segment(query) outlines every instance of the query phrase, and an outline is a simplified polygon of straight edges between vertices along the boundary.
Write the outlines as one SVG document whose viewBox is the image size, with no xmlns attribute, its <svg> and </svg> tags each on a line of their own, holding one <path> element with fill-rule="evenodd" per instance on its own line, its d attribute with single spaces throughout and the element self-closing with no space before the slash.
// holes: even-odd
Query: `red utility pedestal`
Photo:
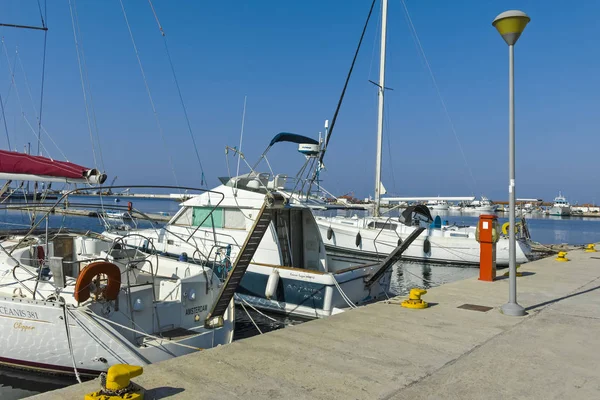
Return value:
<svg viewBox="0 0 600 400">
<path fill-rule="evenodd" d="M 480 215 L 478 226 L 480 249 L 480 271 L 479 280 L 488 281 L 494 281 L 496 277 L 496 245 L 499 235 L 497 229 L 497 215 Z"/>
</svg>

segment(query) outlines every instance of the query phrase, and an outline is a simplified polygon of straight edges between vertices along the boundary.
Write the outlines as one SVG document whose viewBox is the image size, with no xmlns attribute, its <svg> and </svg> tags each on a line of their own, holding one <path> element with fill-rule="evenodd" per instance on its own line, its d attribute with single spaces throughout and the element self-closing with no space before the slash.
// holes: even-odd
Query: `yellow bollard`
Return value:
<svg viewBox="0 0 600 400">
<path fill-rule="evenodd" d="M 110 367 L 107 373 L 101 375 L 101 390 L 96 392 L 89 393 L 85 395 L 84 400 L 144 400 L 144 389 L 129 380 L 132 378 L 139 376 L 143 373 L 143 367 L 124 364 L 117 364 Z"/>
<path fill-rule="evenodd" d="M 516 273 L 516 277 L 522 277 L 523 275 L 523 273 L 518 271 L 518 270 L 521 266 L 522 265 L 517 265 L 515 269 L 517 270 Z M 508 271 L 504 273 L 503 276 L 508 277 L 509 275 L 509 271 Z"/>
<path fill-rule="evenodd" d="M 555 259 L 556 261 L 563 262 L 569 261 L 570 260 L 566 257 L 567 253 L 568 252 L 560 251 Z"/>
<path fill-rule="evenodd" d="M 585 251 L 586 252 L 596 252 L 595 248 L 595 244 L 587 244 Z"/>
<path fill-rule="evenodd" d="M 410 289 L 409 298 L 401 303 L 401 307 L 416 309 L 423 309 L 428 307 L 428 303 L 422 300 L 420 297 L 428 292 L 426 290 L 417 288 Z"/>
</svg>

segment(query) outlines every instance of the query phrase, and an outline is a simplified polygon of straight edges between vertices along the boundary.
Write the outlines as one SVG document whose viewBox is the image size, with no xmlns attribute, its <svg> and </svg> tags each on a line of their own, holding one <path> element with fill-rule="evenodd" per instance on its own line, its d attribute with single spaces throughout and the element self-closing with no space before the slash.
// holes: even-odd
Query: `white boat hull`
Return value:
<svg viewBox="0 0 600 400">
<path fill-rule="evenodd" d="M 404 241 L 415 228 L 402 225 L 398 225 L 398 230 L 384 230 L 364 228 L 363 229 L 334 222 L 335 218 L 331 219 L 318 217 L 317 221 L 329 255 L 335 257 L 342 257 L 346 255 L 361 256 L 365 259 L 381 259 L 388 255 L 399 243 L 399 239 Z M 479 265 L 480 255 L 479 256 L 480 247 L 475 238 L 475 231 L 467 229 L 443 232 L 439 229 L 430 228 L 424 231 L 403 254 L 403 259 L 444 263 Z M 498 266 L 507 266 L 509 262 L 509 241 L 507 237 L 501 237 L 496 246 L 496 262 Z M 517 263 L 523 263 L 528 261 L 527 255 L 530 251 L 529 247 L 524 241 L 517 241 Z M 357 236 L 358 232 L 362 238 L 357 246 Z M 332 235 L 326 234 L 331 229 Z"/>
</svg>

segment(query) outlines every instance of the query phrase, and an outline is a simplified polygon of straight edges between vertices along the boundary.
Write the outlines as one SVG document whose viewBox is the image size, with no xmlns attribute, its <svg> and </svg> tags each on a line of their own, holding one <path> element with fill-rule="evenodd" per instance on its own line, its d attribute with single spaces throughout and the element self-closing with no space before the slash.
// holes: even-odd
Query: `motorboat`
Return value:
<svg viewBox="0 0 600 400">
<path fill-rule="evenodd" d="M 226 279 L 232 264 L 240 256 L 246 237 L 260 219 L 266 196 L 279 195 L 286 199 L 285 207 L 273 211 L 266 223 L 266 232 L 260 239 L 257 248 L 237 289 L 235 297 L 237 302 L 265 310 L 306 318 L 321 318 L 361 305 L 386 298 L 390 286 L 391 270 L 381 275 L 376 282 L 366 283 L 377 270 L 378 264 L 371 260 L 346 258 L 341 260 L 329 256 L 311 208 L 303 201 L 297 201 L 285 187 L 295 181 L 286 175 L 252 172 L 235 177 L 220 178 L 221 185 L 183 202 L 180 209 L 165 226 L 158 228 L 131 230 L 114 229 L 104 232 L 105 236 L 113 238 L 125 237 L 126 247 L 148 249 L 177 258 L 184 255 L 192 261 L 201 256 L 211 260 L 218 275 Z M 311 142 L 311 139 L 297 135 L 286 133 L 276 136 L 276 141 Z M 320 200 L 314 198 L 315 204 L 320 204 Z"/>
<path fill-rule="evenodd" d="M 567 216 L 571 215 L 571 206 L 564 196 L 559 191 L 559 196 L 555 197 L 553 205 L 549 211 L 549 215 L 554 216 Z"/>
</svg>

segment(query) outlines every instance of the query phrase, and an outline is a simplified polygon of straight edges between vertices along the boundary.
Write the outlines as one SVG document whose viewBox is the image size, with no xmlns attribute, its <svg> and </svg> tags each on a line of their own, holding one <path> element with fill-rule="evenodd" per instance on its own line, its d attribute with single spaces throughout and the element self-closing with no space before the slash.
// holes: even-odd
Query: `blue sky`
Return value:
<svg viewBox="0 0 600 400">
<path fill-rule="evenodd" d="M 557 1 L 405 1 L 451 117 L 466 158 L 466 164 L 428 73 L 412 38 L 400 0 L 389 0 L 387 77 L 386 118 L 382 180 L 389 192 L 403 196 L 484 195 L 497 200 L 507 199 L 508 173 L 507 47 L 490 23 L 502 11 L 518 7 L 533 18 L 516 47 L 517 196 L 552 199 L 560 189 L 571 202 L 600 202 L 600 189 L 594 183 L 598 155 L 600 114 L 597 110 L 599 88 L 596 17 L 600 11 L 599 2 L 579 2 L 576 8 Z M 209 186 L 217 185 L 217 176 L 228 175 L 224 145 L 236 146 L 239 140 L 244 95 L 248 97 L 243 150 L 249 160 L 255 161 L 275 133 L 286 131 L 317 137 L 325 119 L 331 119 L 371 1 L 366 0 L 292 1 L 275 0 L 214 2 L 153 0 L 164 29 Z M 152 112 L 118 0 L 97 1 L 79 0 L 76 4 L 105 170 L 121 184 L 174 184 L 169 154 L 180 184 L 200 186 L 199 169 L 159 31 L 147 1 L 123 0 L 168 144 L 163 143 Z M 378 80 L 378 4 L 325 159 L 324 186 L 337 195 L 351 192 L 364 198 L 373 192 L 376 127 L 376 89 L 368 80 Z M 50 1 L 43 125 L 70 161 L 93 166 L 92 148 L 88 131 L 68 1 Z M 34 124 L 39 98 L 43 33 L 0 27 L 12 66 L 17 45 L 24 70 L 15 64 L 16 90 L 11 84 L 4 49 L 0 55 L 0 93 L 6 102 L 6 119 L 13 147 L 36 141 L 20 111 Z M 2 23 L 39 24 L 39 14 L 36 0 L 7 0 L 0 5 Z M 269 154 L 276 172 L 295 174 L 303 160 L 292 144 L 282 144 Z M 62 158 L 57 148 L 44 136 L 44 143 L 53 157 Z M 0 124 L 0 147 L 7 148 L 4 126 Z M 32 90 L 33 105 L 27 90 L 25 74 Z M 230 158 L 232 168 L 238 160 Z"/>
</svg>

